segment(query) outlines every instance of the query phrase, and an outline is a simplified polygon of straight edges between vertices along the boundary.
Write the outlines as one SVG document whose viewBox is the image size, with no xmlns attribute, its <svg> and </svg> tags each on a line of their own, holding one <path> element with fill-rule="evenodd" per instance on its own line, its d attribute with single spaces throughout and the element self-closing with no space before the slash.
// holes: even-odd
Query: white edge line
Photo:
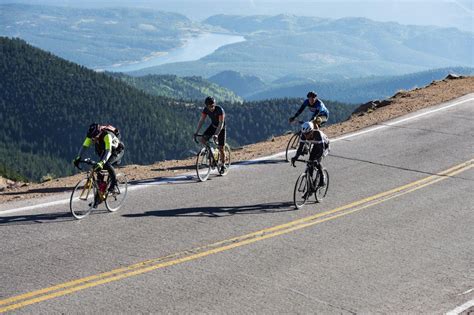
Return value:
<svg viewBox="0 0 474 315">
<path fill-rule="evenodd" d="M 435 112 L 442 111 L 466 102 L 474 100 L 474 98 L 470 98 L 432 110 L 428 111 L 383 125 L 376 126 L 362 131 L 353 133 L 330 140 L 334 142 L 361 135 L 404 122 L 409 120 L 418 118 Z M 184 179 L 189 179 L 192 173 L 185 173 L 185 174 L 172 177 L 163 178 L 152 182 L 134 185 L 129 188 L 129 190 L 134 190 L 151 186 L 164 184 Z M 0 210 L 0 215 L 36 209 L 38 208 L 59 205 L 68 203 L 70 199 L 69 198 L 56 201 L 44 203 L 36 205 L 4 210 Z M 245 165 L 251 165 L 263 160 L 267 160 L 275 158 L 286 153 L 285 151 L 271 155 L 243 162 L 236 165 L 231 166 L 232 169 Z"/>
<path fill-rule="evenodd" d="M 474 306 L 474 299 L 473 299 L 458 307 L 446 313 L 446 315 L 457 315 L 461 313 L 469 308 Z"/>
</svg>

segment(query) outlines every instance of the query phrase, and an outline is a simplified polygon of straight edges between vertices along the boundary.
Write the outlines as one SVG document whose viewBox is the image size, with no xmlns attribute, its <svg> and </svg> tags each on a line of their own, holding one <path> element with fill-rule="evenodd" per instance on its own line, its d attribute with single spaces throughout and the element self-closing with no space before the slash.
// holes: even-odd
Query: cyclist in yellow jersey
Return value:
<svg viewBox="0 0 474 315">
<path fill-rule="evenodd" d="M 119 137 L 118 129 L 110 125 L 100 125 L 96 123 L 92 123 L 89 127 L 86 137 L 80 150 L 77 157 L 73 160 L 74 166 L 78 166 L 82 157 L 83 152 L 89 148 L 91 144 L 95 144 L 95 150 L 101 160 L 94 166 L 94 171 L 99 171 L 104 168 L 108 171 L 111 181 L 109 188 L 109 192 L 114 192 L 116 184 L 116 174 L 113 165 L 121 164 L 120 163 L 124 153 L 124 146 Z"/>
</svg>

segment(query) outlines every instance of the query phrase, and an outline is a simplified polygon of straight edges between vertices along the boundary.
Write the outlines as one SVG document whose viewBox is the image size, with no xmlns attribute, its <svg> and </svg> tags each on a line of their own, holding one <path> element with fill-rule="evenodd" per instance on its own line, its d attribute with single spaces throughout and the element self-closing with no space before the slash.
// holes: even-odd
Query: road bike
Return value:
<svg viewBox="0 0 474 315">
<path fill-rule="evenodd" d="M 74 188 L 70 198 L 70 210 L 73 216 L 77 219 L 81 219 L 89 215 L 91 211 L 104 201 L 106 208 L 109 212 L 115 212 L 122 206 L 126 198 L 128 189 L 128 180 L 126 175 L 122 173 L 116 174 L 117 184 L 113 191 L 109 192 L 109 188 L 111 180 L 106 170 L 94 171 L 93 166 L 97 163 L 90 159 L 79 160 L 79 163 L 90 165 L 91 167 L 85 178 L 79 181 Z M 78 166 L 81 171 L 82 169 Z"/>
<path fill-rule="evenodd" d="M 301 135 L 302 133 L 300 128 L 298 128 L 298 130 L 294 132 L 292 136 L 291 136 L 286 148 L 285 157 L 286 162 L 290 162 L 291 159 L 296 153 L 291 154 L 290 150 L 297 150 L 300 141 Z M 305 143 L 305 147 L 303 149 L 303 153 L 311 152 L 309 150 L 309 145 Z M 305 122 L 303 121 L 297 121 L 293 123 L 296 124 L 301 125 Z"/>
<path fill-rule="evenodd" d="M 197 153 L 196 166 L 196 171 L 198 179 L 202 182 L 207 180 L 209 176 L 211 171 L 217 168 L 219 175 L 224 176 L 228 173 L 231 163 L 231 151 L 229 146 L 225 143 L 224 150 L 225 153 L 224 168 L 222 172 L 222 164 L 220 156 L 220 152 L 217 147 L 217 144 L 213 141 L 211 142 L 207 140 L 203 146 L 197 139 L 197 137 L 205 137 L 201 134 L 194 135 L 194 141 L 202 145 L 201 150 Z"/>
<path fill-rule="evenodd" d="M 314 195 L 316 202 L 321 202 L 326 196 L 328 190 L 329 184 L 329 174 L 327 170 L 323 168 L 322 172 L 325 176 L 322 182 L 320 173 L 317 168 L 318 161 L 307 161 L 298 159 L 297 161 L 306 163 L 306 168 L 304 172 L 300 174 L 295 184 L 294 191 L 294 204 L 297 209 L 299 209 L 304 206 L 309 198 Z"/>
</svg>

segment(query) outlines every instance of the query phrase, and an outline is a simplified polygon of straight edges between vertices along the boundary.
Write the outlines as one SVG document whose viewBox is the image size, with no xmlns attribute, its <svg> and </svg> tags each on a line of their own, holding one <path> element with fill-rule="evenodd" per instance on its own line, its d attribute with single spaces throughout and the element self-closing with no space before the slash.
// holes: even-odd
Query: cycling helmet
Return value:
<svg viewBox="0 0 474 315">
<path fill-rule="evenodd" d="M 92 123 L 89 127 L 87 134 L 87 138 L 88 137 L 92 139 L 98 136 L 100 132 L 100 127 L 98 123 Z"/>
<path fill-rule="evenodd" d="M 313 122 L 304 122 L 301 127 L 302 134 L 303 133 L 307 133 L 312 131 L 313 129 L 314 131 L 314 126 Z"/>
<path fill-rule="evenodd" d="M 206 97 L 205 102 L 205 104 L 206 106 L 211 105 L 215 103 L 215 99 L 213 97 L 210 96 Z"/>
<path fill-rule="evenodd" d="M 317 97 L 317 94 L 313 91 L 311 91 L 307 93 L 307 98 L 313 97 Z"/>
</svg>

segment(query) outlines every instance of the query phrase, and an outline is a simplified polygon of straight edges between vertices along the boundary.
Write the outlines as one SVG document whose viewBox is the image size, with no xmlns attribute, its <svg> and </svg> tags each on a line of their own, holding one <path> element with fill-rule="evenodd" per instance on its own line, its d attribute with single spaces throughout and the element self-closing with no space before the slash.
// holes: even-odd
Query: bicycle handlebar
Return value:
<svg viewBox="0 0 474 315">
<path fill-rule="evenodd" d="M 194 140 L 198 145 L 199 143 L 196 138 L 199 137 L 203 137 L 206 135 L 202 134 L 194 134 L 193 139 L 194 137 Z M 218 144 L 214 139 L 214 137 L 211 137 L 212 140 L 215 145 L 219 145 Z M 210 140 L 205 141 L 207 142 Z"/>
<path fill-rule="evenodd" d="M 95 165 L 97 162 L 89 158 L 85 158 L 87 159 L 80 159 L 79 162 L 80 163 L 91 165 Z M 80 170 L 82 170 L 82 169 L 79 165 L 75 166 Z"/>
</svg>

